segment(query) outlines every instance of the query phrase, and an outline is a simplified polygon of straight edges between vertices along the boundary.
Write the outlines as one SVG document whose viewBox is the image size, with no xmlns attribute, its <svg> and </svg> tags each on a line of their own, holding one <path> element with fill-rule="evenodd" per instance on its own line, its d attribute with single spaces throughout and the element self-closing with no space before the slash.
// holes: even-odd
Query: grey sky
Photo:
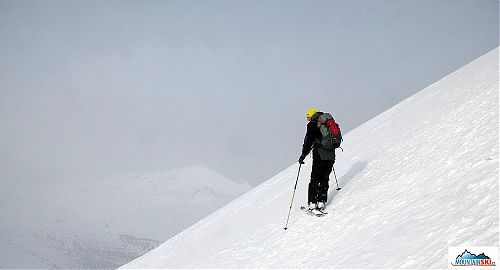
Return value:
<svg viewBox="0 0 500 270">
<path fill-rule="evenodd" d="M 345 133 L 498 45 L 498 0 L 442 1 L 174 1 L 0 1 L 0 176 L 3 181 L 37 183 L 88 179 L 131 171 L 156 171 L 198 164 L 218 171 L 229 178 L 245 180 L 254 186 L 297 161 L 305 130 L 305 110 L 311 106 L 333 113 Z"/>
</svg>

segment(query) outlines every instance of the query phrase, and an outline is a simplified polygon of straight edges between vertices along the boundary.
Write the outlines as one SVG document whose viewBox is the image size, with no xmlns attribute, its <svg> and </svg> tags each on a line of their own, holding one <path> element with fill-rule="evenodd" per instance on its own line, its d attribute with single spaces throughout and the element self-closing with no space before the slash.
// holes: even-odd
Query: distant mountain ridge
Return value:
<svg viewBox="0 0 500 270">
<path fill-rule="evenodd" d="M 192 166 L 175 170 L 148 173 L 134 172 L 97 180 L 91 180 L 75 185 L 60 185 L 49 187 L 44 187 L 36 194 L 24 194 L 31 201 L 35 201 L 36 207 L 31 204 L 22 204 L 28 200 L 10 201 L 2 201 L 0 209 L 0 268 L 115 268 L 143 254 L 250 189 L 249 185 L 243 182 L 234 182 L 209 169 L 199 166 Z"/>
</svg>

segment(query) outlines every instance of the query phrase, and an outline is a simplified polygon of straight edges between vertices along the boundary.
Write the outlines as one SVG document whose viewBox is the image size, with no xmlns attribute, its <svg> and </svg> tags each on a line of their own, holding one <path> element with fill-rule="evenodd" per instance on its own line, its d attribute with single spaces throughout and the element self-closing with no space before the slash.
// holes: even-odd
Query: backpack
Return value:
<svg viewBox="0 0 500 270">
<path fill-rule="evenodd" d="M 325 113 L 318 117 L 318 127 L 322 135 L 320 142 L 321 148 L 333 150 L 340 147 L 340 145 L 343 139 L 341 133 L 339 126 L 335 121 L 331 114 Z"/>
</svg>

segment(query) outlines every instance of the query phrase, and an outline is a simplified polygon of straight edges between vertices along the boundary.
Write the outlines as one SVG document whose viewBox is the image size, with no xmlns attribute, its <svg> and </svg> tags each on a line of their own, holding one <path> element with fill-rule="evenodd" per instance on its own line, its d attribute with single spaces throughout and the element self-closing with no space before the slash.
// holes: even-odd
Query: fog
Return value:
<svg viewBox="0 0 500 270">
<path fill-rule="evenodd" d="M 4 186 L 21 184 L 36 188 L 52 183 L 91 180 L 132 171 L 148 172 L 198 165 L 210 168 L 233 180 L 242 180 L 256 186 L 298 160 L 306 125 L 305 112 L 309 106 L 331 112 L 345 133 L 490 50 L 498 45 L 498 1 L 443 1 L 98 1 L 1 1 L 0 7 L 0 178 Z M 14 197 L 23 190 L 2 189 Z"/>
</svg>

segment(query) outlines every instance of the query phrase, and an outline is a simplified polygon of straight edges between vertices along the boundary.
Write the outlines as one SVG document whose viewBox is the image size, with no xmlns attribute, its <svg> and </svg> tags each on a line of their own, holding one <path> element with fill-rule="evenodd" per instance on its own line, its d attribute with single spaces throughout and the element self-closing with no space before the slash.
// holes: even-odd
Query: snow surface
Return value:
<svg viewBox="0 0 500 270">
<path fill-rule="evenodd" d="M 0 195 L 0 267 L 11 268 L 115 268 L 147 252 L 250 189 L 247 183 L 236 183 L 225 178 L 212 170 L 198 166 L 155 173 L 131 173 L 108 178 L 97 181 L 91 180 L 79 184 L 44 186 L 30 194 L 23 193 L 14 198 Z"/>
<path fill-rule="evenodd" d="M 498 52 L 497 48 L 421 91 L 345 135 L 343 146 L 345 152 L 338 152 L 335 168 L 342 190 L 338 192 L 330 187 L 328 214 L 319 218 L 306 215 L 299 210 L 299 206 L 305 203 L 308 180 L 311 169 L 311 158 L 302 166 L 296 198 L 287 232 L 284 227 L 298 168 L 295 164 L 145 255 L 127 264 L 122 268 L 447 268 L 448 247 L 461 245 L 498 246 L 499 237 L 498 148 Z M 336 186 L 331 174 L 330 186 Z"/>
</svg>

